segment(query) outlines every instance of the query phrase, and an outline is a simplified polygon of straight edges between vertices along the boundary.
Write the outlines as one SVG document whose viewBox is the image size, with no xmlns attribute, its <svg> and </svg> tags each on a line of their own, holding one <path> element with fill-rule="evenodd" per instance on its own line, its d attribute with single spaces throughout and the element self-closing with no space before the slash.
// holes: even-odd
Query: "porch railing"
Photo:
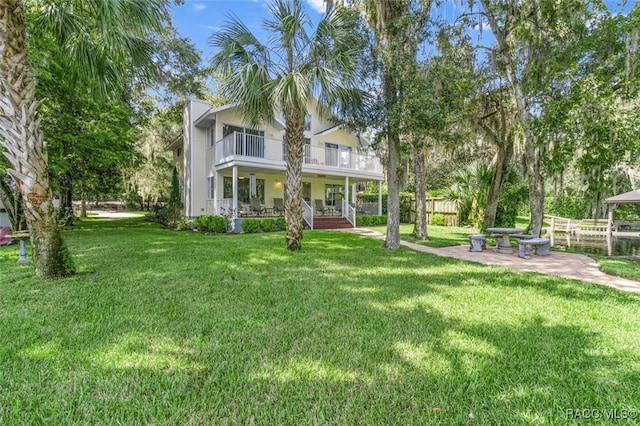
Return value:
<svg viewBox="0 0 640 426">
<path fill-rule="evenodd" d="M 356 209 L 354 205 L 353 207 L 350 203 L 343 199 L 342 202 L 342 211 L 343 217 L 345 217 L 352 225 L 354 228 L 356 225 Z"/>
<path fill-rule="evenodd" d="M 309 225 L 310 229 L 313 229 L 313 210 L 309 204 L 303 199 L 302 200 L 302 212 L 303 220 Z"/>
<path fill-rule="evenodd" d="M 234 132 L 216 142 L 216 164 L 221 164 L 235 157 L 252 158 L 284 163 L 284 145 L 282 140 L 270 139 L 256 135 Z M 304 149 L 303 166 L 312 166 L 348 169 L 376 173 L 382 173 L 382 166 L 378 157 L 372 154 L 356 153 L 346 150 L 305 145 Z"/>
</svg>

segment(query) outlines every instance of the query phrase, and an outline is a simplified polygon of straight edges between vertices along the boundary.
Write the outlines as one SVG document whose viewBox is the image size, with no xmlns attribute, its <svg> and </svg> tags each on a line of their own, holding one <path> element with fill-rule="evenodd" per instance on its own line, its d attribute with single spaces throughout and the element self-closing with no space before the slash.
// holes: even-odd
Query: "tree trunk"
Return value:
<svg viewBox="0 0 640 426">
<path fill-rule="evenodd" d="M 496 124 L 499 128 L 493 129 L 487 124 L 479 124 L 485 135 L 496 147 L 496 154 L 494 162 L 494 175 L 488 191 L 484 218 L 482 228 L 482 232 L 488 228 L 496 226 L 495 222 L 497 213 L 497 208 L 502 186 L 507 178 L 509 163 L 513 154 L 513 139 L 511 130 L 506 127 L 509 125 L 504 109 L 498 112 L 500 119 Z"/>
<path fill-rule="evenodd" d="M 427 226 L 427 216 L 426 193 L 425 173 L 426 157 L 425 152 L 426 148 L 418 145 L 415 149 L 414 168 L 414 173 L 416 196 L 416 219 L 414 227 L 414 237 L 419 240 L 424 240 L 428 239 Z"/>
<path fill-rule="evenodd" d="M 72 226 L 74 223 L 74 216 L 72 199 L 73 195 L 73 188 L 72 180 L 68 173 L 66 173 L 59 178 L 60 196 L 60 205 L 57 213 L 58 223 L 64 226 Z"/>
<path fill-rule="evenodd" d="M 35 95 L 35 80 L 28 66 L 28 50 L 26 42 L 26 29 L 22 5 L 19 0 L 2 0 L 0 4 L 0 52 L 2 56 L 0 63 L 0 144 L 4 149 L 12 168 L 8 170 L 18 185 L 23 198 L 25 216 L 31 236 L 36 277 L 42 278 L 53 278 L 69 276 L 74 272 L 75 268 L 63 241 L 55 219 L 55 212 L 47 172 L 47 155 L 43 150 L 44 146 L 43 137 L 36 114 L 38 105 Z"/>
<path fill-rule="evenodd" d="M 388 249 L 395 250 L 400 249 L 400 235 L 399 231 L 400 217 L 400 205 L 399 201 L 400 185 L 399 167 L 400 161 L 400 138 L 394 131 L 387 135 L 388 147 L 387 170 L 387 183 L 388 187 L 387 204 L 387 232 L 384 247 Z"/>
<path fill-rule="evenodd" d="M 304 117 L 294 111 L 289 111 L 285 113 L 285 120 L 286 124 L 285 131 L 286 163 L 286 187 L 287 195 L 285 204 L 286 236 L 286 241 L 287 249 L 291 251 L 301 251 L 304 225 L 302 214 L 302 184 L 301 175 L 303 159 L 304 139 Z"/>
<path fill-rule="evenodd" d="M 518 78 L 516 72 L 516 64 L 513 63 L 511 47 L 507 41 L 504 29 L 500 28 L 496 19 L 490 10 L 488 0 L 481 0 L 488 21 L 498 44 L 498 48 L 508 80 L 514 93 L 520 123 L 523 129 L 525 145 L 526 164 L 529 182 L 529 199 L 531 215 L 530 232 L 535 236 L 539 237 L 542 229 L 544 202 L 544 180 L 540 168 L 540 155 L 530 124 L 531 117 L 529 112 L 527 99 L 521 82 Z M 509 10 L 506 21 L 513 21 L 515 10 Z"/>
</svg>

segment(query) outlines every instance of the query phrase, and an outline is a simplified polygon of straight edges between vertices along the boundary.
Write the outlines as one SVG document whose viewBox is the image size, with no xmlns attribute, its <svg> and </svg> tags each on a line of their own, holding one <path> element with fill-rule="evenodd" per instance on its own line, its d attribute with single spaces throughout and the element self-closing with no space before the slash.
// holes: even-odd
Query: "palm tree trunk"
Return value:
<svg viewBox="0 0 640 426">
<path fill-rule="evenodd" d="M 301 175 L 303 158 L 304 142 L 304 117 L 294 112 L 289 112 L 285 114 L 286 129 L 285 127 L 286 167 L 286 184 L 287 196 L 285 206 L 285 211 L 286 229 L 287 233 L 286 238 L 287 249 L 293 251 L 299 251 L 302 247 L 301 243 L 303 235 L 302 198 L 302 184 Z"/>
<path fill-rule="evenodd" d="M 17 183 L 23 198 L 25 218 L 30 232 L 36 276 L 40 278 L 55 278 L 71 275 L 75 270 L 57 225 L 47 171 L 47 154 L 43 151 L 44 143 L 39 121 L 36 116 L 38 104 L 35 94 L 35 80 L 27 62 L 28 53 L 24 15 L 21 0 L 3 0 L 0 4 L 0 103 L 0 143 L 11 165 L 8 171 Z"/>
</svg>

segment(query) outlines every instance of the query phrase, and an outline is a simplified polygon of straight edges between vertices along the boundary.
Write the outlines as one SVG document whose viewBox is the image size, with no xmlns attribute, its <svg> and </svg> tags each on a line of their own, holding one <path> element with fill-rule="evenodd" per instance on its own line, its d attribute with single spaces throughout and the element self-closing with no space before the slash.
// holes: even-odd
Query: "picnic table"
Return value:
<svg viewBox="0 0 640 426">
<path fill-rule="evenodd" d="M 505 254 L 513 254 L 514 250 L 511 246 L 509 238 L 511 235 L 518 234 L 522 234 L 525 230 L 521 228 L 492 227 L 494 228 L 487 228 L 487 231 L 493 234 L 496 234 L 500 236 L 500 238 L 496 237 L 498 249 L 499 252 Z"/>
</svg>

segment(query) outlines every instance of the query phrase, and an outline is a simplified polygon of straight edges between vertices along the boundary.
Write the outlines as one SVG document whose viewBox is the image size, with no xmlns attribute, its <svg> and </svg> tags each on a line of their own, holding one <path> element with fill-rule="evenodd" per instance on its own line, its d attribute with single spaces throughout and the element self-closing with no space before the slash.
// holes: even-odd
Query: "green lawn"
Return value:
<svg viewBox="0 0 640 426">
<path fill-rule="evenodd" d="M 31 266 L 16 265 L 17 246 L 0 247 L 0 424 L 277 424 L 448 425 L 575 424 L 566 417 L 566 409 L 640 409 L 640 297 L 601 286 L 479 265 L 402 249 L 396 252 L 385 251 L 378 240 L 341 232 L 305 232 L 302 253 L 286 252 L 283 233 L 217 236 L 168 231 L 136 219 L 112 221 L 88 219 L 77 229 L 66 233 L 66 239 L 77 260 L 79 275 L 60 281 L 34 281 Z"/>
<path fill-rule="evenodd" d="M 444 247 L 462 244 L 469 244 L 468 235 L 478 233 L 477 229 L 466 227 L 451 227 L 431 225 L 426 226 L 429 239 L 425 241 L 416 240 L 413 235 L 414 224 L 400 224 L 400 236 L 403 240 L 417 243 L 431 247 Z M 386 235 L 386 225 L 382 226 L 366 227 Z"/>
</svg>

